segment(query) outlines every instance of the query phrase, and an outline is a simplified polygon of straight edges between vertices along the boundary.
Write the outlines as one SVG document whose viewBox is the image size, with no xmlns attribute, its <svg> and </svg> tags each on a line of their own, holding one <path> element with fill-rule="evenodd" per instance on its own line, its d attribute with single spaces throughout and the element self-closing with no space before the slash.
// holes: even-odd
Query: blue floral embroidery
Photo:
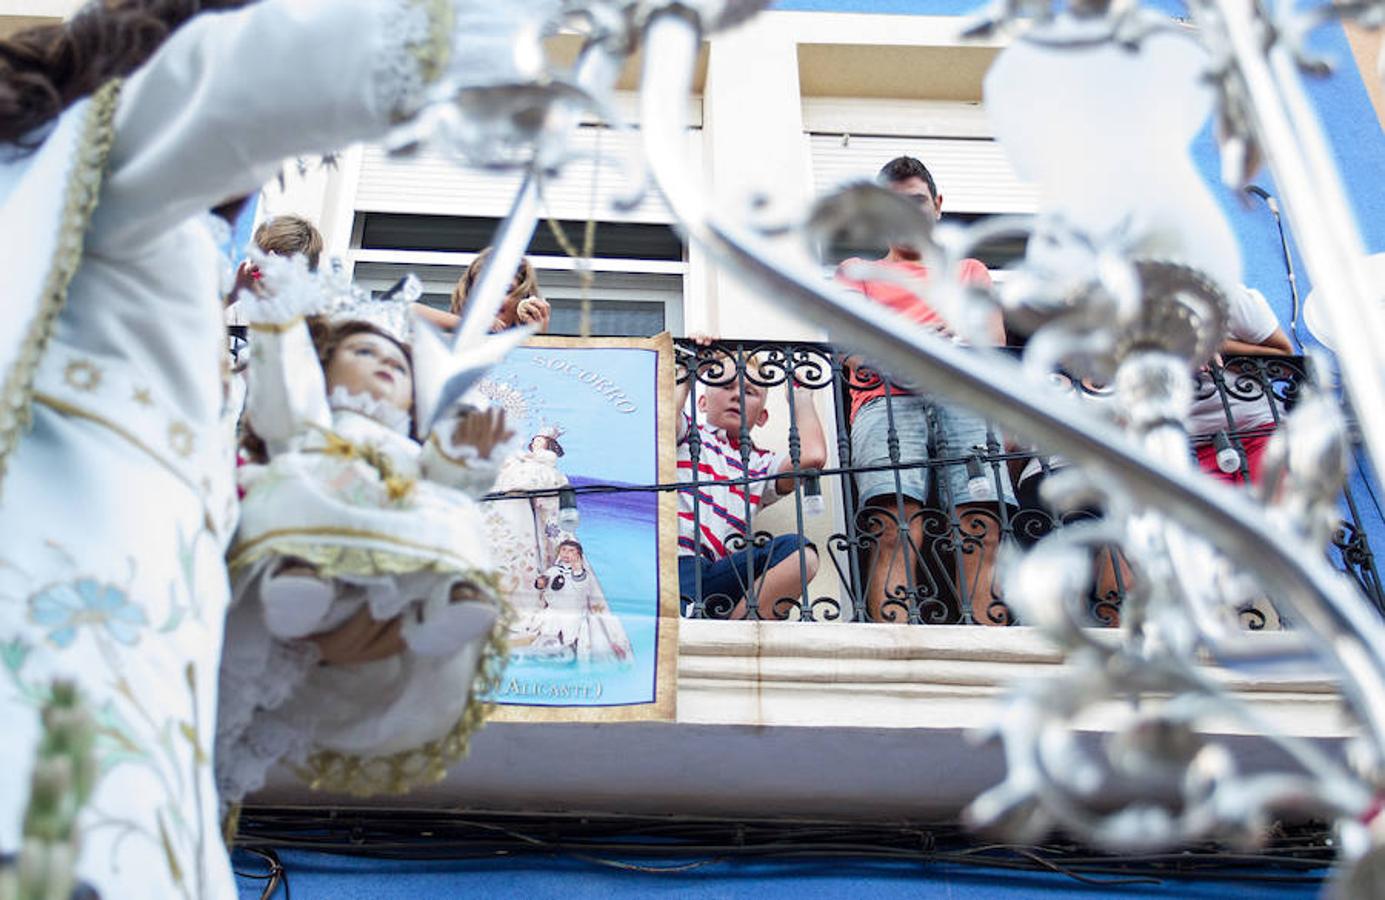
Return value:
<svg viewBox="0 0 1385 900">
<path fill-rule="evenodd" d="M 82 624 L 103 628 L 110 637 L 124 645 L 133 645 L 138 641 L 140 628 L 148 624 L 145 614 L 120 588 L 91 579 L 84 578 L 46 588 L 30 598 L 30 616 L 34 622 L 48 630 L 47 638 L 61 648 L 67 648 L 75 639 Z"/>
</svg>

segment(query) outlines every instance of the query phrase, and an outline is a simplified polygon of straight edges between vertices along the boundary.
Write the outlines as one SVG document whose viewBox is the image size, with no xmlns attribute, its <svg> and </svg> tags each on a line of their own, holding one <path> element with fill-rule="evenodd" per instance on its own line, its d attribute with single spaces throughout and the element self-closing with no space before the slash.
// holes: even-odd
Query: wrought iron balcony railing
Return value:
<svg viewBox="0 0 1385 900">
<path fill-rule="evenodd" d="M 714 391 L 726 392 L 739 412 L 758 391 L 780 420 L 768 439 L 746 421 L 730 439 L 731 453 L 706 445 L 703 429 L 692 428 L 683 442 L 679 483 L 630 486 L 587 484 L 571 489 L 575 493 L 678 491 L 685 535 L 681 606 L 684 617 L 945 624 L 1021 625 L 1001 594 L 996 563 L 1007 543 L 1029 546 L 1054 530 L 1101 517 L 1100 508 L 1053 513 L 1037 486 L 1063 468 L 1063 461 L 1036 448 L 1018 445 L 999 425 L 984 426 L 980 440 L 960 445 L 940 431 L 938 408 L 924 399 L 926 428 L 919 429 L 919 405 L 902 386 L 884 392 L 881 378 L 830 345 L 809 342 L 723 341 L 700 347 L 683 338 L 678 343 L 679 381 L 688 394 L 686 411 L 697 411 Z M 1308 376 L 1301 356 L 1233 356 L 1209 367 L 1195 380 L 1195 408 L 1202 411 L 1190 440 L 1195 451 L 1232 469 L 1219 476 L 1251 489 L 1256 451 L 1295 403 Z M 1385 612 L 1385 602 L 1365 523 L 1383 519 L 1372 486 L 1357 478 L 1341 495 L 1341 518 L 1330 554 L 1334 565 L 1350 575 L 1378 610 Z M 1105 549 L 1094 558 L 1088 608 L 1092 625 L 1115 625 L 1134 576 L 1118 552 Z M 882 459 L 861 460 L 853 442 L 852 404 L 872 388 L 878 394 L 875 427 L 883 427 Z M 805 429 L 812 429 L 790 397 L 804 390 L 814 401 L 832 461 L 818 468 L 804 466 Z M 1265 599 L 1242 608 L 1242 622 L 1251 630 L 1284 626 L 1274 605 Z M 788 565 L 788 588 L 766 592 L 768 565 L 754 561 L 772 552 Z M 753 484 L 790 481 L 793 487 L 762 515 Z M 759 473 L 752 463 L 756 449 L 778 450 L 784 468 Z M 709 454 L 726 456 L 733 478 L 712 481 Z M 718 526 L 716 548 L 701 527 L 720 516 L 746 528 Z M 1089 384 L 1069 384 L 1070 389 L 1100 403 L 1107 391 Z M 906 496 L 927 474 L 924 502 L 912 505 Z M 708 493 L 711 485 L 727 489 L 729 509 Z M 712 568 L 716 558 L 739 553 L 740 563 Z M 863 502 L 863 482 L 878 494 L 874 502 Z M 967 495 L 954 496 L 960 483 Z"/>
</svg>

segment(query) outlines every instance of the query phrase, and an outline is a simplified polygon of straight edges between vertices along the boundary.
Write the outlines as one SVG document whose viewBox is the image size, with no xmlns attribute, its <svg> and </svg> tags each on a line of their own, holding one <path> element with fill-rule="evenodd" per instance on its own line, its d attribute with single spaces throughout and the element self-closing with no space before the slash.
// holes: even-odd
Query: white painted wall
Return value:
<svg viewBox="0 0 1385 900">
<path fill-rule="evenodd" d="M 1060 675 L 1064 662 L 1032 628 L 1007 628 L 681 621 L 676 723 L 582 724 L 491 723 L 474 736 L 470 756 L 443 781 L 400 797 L 346 798 L 312 792 L 287 771 L 274 772 L 257 802 L 314 805 L 333 803 L 394 807 L 711 816 L 792 816 L 865 820 L 947 820 L 1004 774 L 1004 759 L 997 741 L 978 746 L 972 738 L 1001 714 L 997 702 L 1013 685 Z M 1325 676 L 1287 679 L 1208 670 L 1219 683 L 1272 729 L 1302 739 L 1338 758 L 1355 729 L 1344 722 L 1335 683 Z M 1291 764 L 1271 742 L 1250 732 L 1242 720 L 1211 721 L 1206 731 L 1233 753 L 1241 772 L 1281 771 Z M 1085 716 L 1078 731 L 1090 747 L 1141 712 L 1128 704 L 1111 702 Z M 1259 652 L 1294 652 L 1302 638 L 1288 632 L 1245 634 Z M 1120 788 L 1112 784 L 1102 798 L 1116 802 Z"/>
</svg>

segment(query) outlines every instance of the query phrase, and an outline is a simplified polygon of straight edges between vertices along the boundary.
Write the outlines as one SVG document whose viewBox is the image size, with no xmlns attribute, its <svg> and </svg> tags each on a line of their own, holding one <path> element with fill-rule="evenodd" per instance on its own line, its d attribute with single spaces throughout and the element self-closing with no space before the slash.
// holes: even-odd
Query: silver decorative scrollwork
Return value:
<svg viewBox="0 0 1385 900">
<path fill-rule="evenodd" d="M 1186 134 L 1165 135 L 1170 169 L 1142 157 L 1151 184 L 1123 184 L 1114 165 L 1074 191 L 1065 128 L 1036 129 L 1014 94 L 1036 73 L 1099 86 L 1105 65 L 1154 96 L 1174 84 L 1197 115 L 1173 102 L 1163 113 L 1194 133 L 1208 110 L 1219 122 L 1225 180 L 1240 186 L 1267 160 L 1318 288 L 1336 301 L 1328 311 L 1346 387 L 1377 470 L 1385 457 L 1385 327 L 1336 168 L 1297 79 L 1324 68 L 1304 51 L 1303 37 L 1316 22 L 1348 15 L 1377 26 L 1385 17 L 1385 3 L 1339 3 L 1308 10 L 1252 0 L 1190 0 L 1193 24 L 1174 22 L 1127 0 L 997 0 L 971 28 L 971 34 L 1019 33 L 991 73 L 1010 103 L 1001 136 L 1039 182 L 1058 169 L 1039 217 L 938 229 L 877 185 L 854 185 L 819 202 L 800 225 L 805 241 L 820 246 L 846 236 L 911 243 L 934 272 L 951 273 L 985 241 L 1014 233 L 1028 238 L 1027 256 L 998 290 L 929 285 L 929 299 L 963 337 L 996 307 L 1034 333 L 1021 360 L 947 341 L 822 280 L 819 272 L 773 253 L 763 231 L 712 208 L 684 153 L 681 115 L 703 34 L 739 23 L 766 5 L 762 0 L 568 0 L 561 19 L 582 22 L 588 42 L 575 76 L 509 86 L 480 106 L 457 101 L 458 122 L 508 122 L 501 131 L 543 165 L 557 164 L 574 105 L 605 106 L 620 64 L 642 48 L 641 127 L 650 173 L 685 231 L 726 268 L 816 321 L 890 374 L 969 406 L 1074 465 L 1046 484 L 1047 499 L 1061 512 L 1096 506 L 1103 515 L 1056 531 L 1008 560 L 1006 601 L 1068 653 L 1065 674 L 1014 691 L 996 733 L 1004 743 L 1009 772 L 970 809 L 972 820 L 1029 841 L 1058 826 L 1107 846 L 1152 848 L 1215 835 L 1251 841 L 1272 810 L 1303 809 L 1338 821 L 1349 868 L 1340 881 L 1347 895 L 1364 897 L 1385 870 L 1385 823 L 1361 824 L 1385 786 L 1385 626 L 1349 581 L 1325 563 L 1328 541 L 1349 547 L 1335 508 L 1346 470 L 1346 430 L 1336 404 L 1320 390 L 1301 397 L 1272 441 L 1258 497 L 1213 483 L 1192 467 L 1186 430 L 1191 378 L 1222 343 L 1236 271 L 1234 241 L 1186 159 Z M 1276 732 L 1207 673 L 1206 660 L 1232 667 L 1308 665 L 1338 677 L 1363 737 L 1347 764 Z M 484 326 L 538 219 L 533 177 L 522 188 L 462 328 L 463 336 Z M 1114 631 L 1092 632 L 1087 606 L 1094 552 L 1116 547 L 1135 575 Z M 1205 736 L 1209 721 L 1228 721 L 1264 734 L 1286 751 L 1295 769 L 1270 775 L 1242 772 L 1226 743 Z M 1264 597 L 1296 625 L 1285 641 L 1254 641 L 1241 625 Z M 1110 387 L 1103 414 L 1054 387 L 1053 376 Z M 1076 730 L 1084 715 L 1118 709 L 1119 725 L 1103 743 Z M 891 599 L 913 623 L 936 617 L 922 591 Z M 773 357 L 757 376 L 776 384 L 812 356 Z M 1223 389 L 1269 391 L 1274 380 L 1263 369 Z M 728 614 L 731 598 L 696 597 L 694 614 Z M 830 549 L 852 555 L 872 539 L 853 530 Z M 687 376 L 714 379 L 717 357 L 700 355 Z M 804 601 L 804 619 L 844 615 Z M 1087 139 L 1115 140 L 1087 122 Z M 1129 155 L 1155 152 L 1128 140 Z M 900 280 L 877 267 L 862 275 Z"/>
</svg>

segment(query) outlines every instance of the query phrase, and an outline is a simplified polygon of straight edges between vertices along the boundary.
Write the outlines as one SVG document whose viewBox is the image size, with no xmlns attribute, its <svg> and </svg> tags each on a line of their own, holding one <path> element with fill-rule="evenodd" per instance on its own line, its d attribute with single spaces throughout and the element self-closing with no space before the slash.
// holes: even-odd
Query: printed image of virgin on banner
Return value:
<svg viewBox="0 0 1385 900">
<path fill-rule="evenodd" d="M 519 449 L 503 461 L 491 498 L 482 508 L 493 559 L 513 608 L 506 670 L 490 699 L 500 706 L 491 718 L 500 721 L 621 721 L 673 719 L 677 660 L 676 500 L 674 494 L 648 488 L 676 480 L 671 406 L 674 390 L 671 340 L 666 334 L 651 339 L 538 337 L 515 351 L 480 386 L 492 404 L 505 410 L 507 426 L 519 435 Z"/>
</svg>

